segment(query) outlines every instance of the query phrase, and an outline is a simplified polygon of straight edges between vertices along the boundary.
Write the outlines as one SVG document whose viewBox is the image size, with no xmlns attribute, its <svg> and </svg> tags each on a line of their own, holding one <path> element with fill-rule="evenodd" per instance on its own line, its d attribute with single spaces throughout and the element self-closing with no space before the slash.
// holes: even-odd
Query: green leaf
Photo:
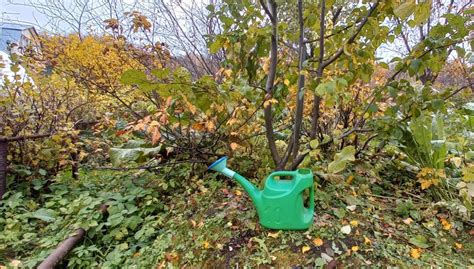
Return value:
<svg viewBox="0 0 474 269">
<path fill-rule="evenodd" d="M 427 248 L 431 246 L 427 243 L 427 239 L 422 235 L 417 235 L 417 236 L 410 238 L 409 242 L 414 245 L 420 248 Z"/>
<path fill-rule="evenodd" d="M 334 81 L 328 81 L 330 82 L 321 83 L 317 86 L 315 90 L 318 95 L 322 96 L 327 93 L 332 93 L 335 91 L 336 87 L 336 82 Z"/>
<path fill-rule="evenodd" d="M 345 195 L 344 197 L 345 201 L 349 206 L 352 205 L 356 205 L 361 206 L 363 205 L 362 201 L 351 195 Z"/>
<path fill-rule="evenodd" d="M 125 148 L 110 148 L 109 154 L 111 161 L 114 166 L 118 166 L 124 163 L 133 162 L 139 162 L 143 161 L 147 157 L 157 154 L 162 150 L 162 145 L 154 148 L 133 148 L 129 149 Z"/>
<path fill-rule="evenodd" d="M 120 79 L 120 82 L 125 85 L 139 85 L 143 83 L 144 82 L 148 82 L 146 75 L 144 72 L 137 70 L 136 70 L 130 69 L 132 70 L 128 70 L 123 73 Z"/>
<path fill-rule="evenodd" d="M 368 108 L 368 112 L 373 113 L 377 112 L 378 110 L 378 106 L 375 104 L 370 104 Z"/>
<path fill-rule="evenodd" d="M 416 24 L 416 25 L 420 25 L 426 22 L 428 19 L 431 13 L 431 7 L 432 5 L 431 0 L 426 0 L 423 2 L 418 4 L 416 7 L 414 15 L 414 20 Z"/>
<path fill-rule="evenodd" d="M 403 19 L 407 18 L 409 16 L 415 11 L 416 5 L 415 1 L 411 0 L 402 4 L 396 8 L 394 10 L 394 14 L 400 18 Z"/>
<path fill-rule="evenodd" d="M 42 220 L 46 222 L 50 222 L 54 221 L 57 215 L 56 214 L 53 210 L 49 209 L 41 208 L 31 214 L 32 219 L 33 218 L 36 218 Z"/>
<path fill-rule="evenodd" d="M 162 80 L 163 79 L 167 78 L 170 74 L 170 69 L 168 68 L 165 68 L 161 69 L 155 69 L 151 71 L 152 76 L 153 75 L 157 78 Z"/>
<path fill-rule="evenodd" d="M 344 148 L 343 149 L 343 150 L 335 155 L 334 161 L 329 164 L 328 167 L 328 172 L 331 173 L 336 173 L 340 172 L 345 169 L 346 166 L 349 161 L 354 161 L 355 159 L 355 147 L 353 146 L 348 146 Z"/>
<path fill-rule="evenodd" d="M 319 143 L 318 139 L 315 139 L 310 141 L 310 145 L 311 149 L 316 149 L 318 147 Z"/>
<path fill-rule="evenodd" d="M 224 43 L 224 39 L 220 37 L 217 37 L 215 41 L 211 44 L 210 43 L 209 49 L 210 53 L 214 54 L 218 52 L 222 47 Z"/>
</svg>

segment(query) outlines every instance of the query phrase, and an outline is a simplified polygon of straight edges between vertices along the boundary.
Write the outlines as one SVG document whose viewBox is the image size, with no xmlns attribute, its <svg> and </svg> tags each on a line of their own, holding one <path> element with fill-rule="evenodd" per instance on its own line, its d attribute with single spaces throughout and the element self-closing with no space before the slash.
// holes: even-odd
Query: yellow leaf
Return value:
<svg viewBox="0 0 474 269">
<path fill-rule="evenodd" d="M 230 144 L 230 146 L 232 150 L 236 150 L 239 145 L 237 143 L 233 142 Z"/>
<path fill-rule="evenodd" d="M 421 189 L 424 190 L 428 188 L 432 185 L 432 181 L 430 180 L 423 179 L 421 180 L 420 181 L 421 185 Z"/>
<path fill-rule="evenodd" d="M 223 71 L 223 73 L 226 77 L 230 77 L 232 74 L 232 70 L 231 69 L 227 69 Z"/>
<path fill-rule="evenodd" d="M 421 249 L 419 248 L 412 248 L 410 252 L 410 256 L 415 259 L 419 259 L 421 256 Z"/>
<path fill-rule="evenodd" d="M 237 196 L 241 196 L 242 194 L 242 192 L 238 190 L 236 190 L 235 193 Z"/>
<path fill-rule="evenodd" d="M 352 220 L 351 222 L 350 220 L 350 225 L 354 227 L 357 227 L 358 225 L 358 221 L 356 220 Z"/>
<path fill-rule="evenodd" d="M 354 177 L 355 176 L 351 175 L 347 178 L 346 183 L 346 184 L 350 185 L 352 182 L 354 178 Z"/>
<path fill-rule="evenodd" d="M 273 233 L 269 232 L 268 235 L 270 237 L 274 238 L 278 238 L 278 237 L 280 233 L 281 232 L 277 232 Z"/>
<path fill-rule="evenodd" d="M 370 245 L 371 243 L 371 241 L 368 237 L 364 236 L 364 242 L 366 245 Z"/>
<path fill-rule="evenodd" d="M 463 247 L 464 246 L 460 243 L 456 243 L 454 244 L 457 250 L 458 249 L 462 249 Z"/>
<path fill-rule="evenodd" d="M 264 103 L 264 106 L 265 108 L 269 106 L 271 104 L 278 103 L 278 100 L 277 100 L 273 98 L 272 98 L 268 100 L 267 99 Z"/>
<path fill-rule="evenodd" d="M 309 246 L 303 246 L 302 248 L 302 252 L 303 254 L 307 252 L 311 249 Z"/>
<path fill-rule="evenodd" d="M 352 246 L 351 250 L 355 252 L 357 252 L 359 249 L 359 247 L 357 246 Z"/>
<path fill-rule="evenodd" d="M 440 219 L 440 220 L 444 230 L 450 230 L 452 227 L 451 223 L 445 219 L 443 218 Z"/>
<path fill-rule="evenodd" d="M 323 245 L 323 243 L 324 243 L 322 239 L 318 237 L 319 238 L 315 238 L 313 241 L 313 243 L 316 244 L 314 245 L 318 247 Z"/>
</svg>

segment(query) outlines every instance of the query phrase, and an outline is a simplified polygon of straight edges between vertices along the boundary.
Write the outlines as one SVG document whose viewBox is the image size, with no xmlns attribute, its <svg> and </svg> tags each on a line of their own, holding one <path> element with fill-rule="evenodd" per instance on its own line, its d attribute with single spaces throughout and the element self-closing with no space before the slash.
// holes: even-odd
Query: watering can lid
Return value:
<svg viewBox="0 0 474 269">
<path fill-rule="evenodd" d="M 223 156 L 225 157 L 222 157 L 217 160 L 208 167 L 208 170 L 212 169 L 212 168 L 220 163 L 220 162 L 225 161 L 226 161 L 228 157 L 227 156 Z"/>
</svg>

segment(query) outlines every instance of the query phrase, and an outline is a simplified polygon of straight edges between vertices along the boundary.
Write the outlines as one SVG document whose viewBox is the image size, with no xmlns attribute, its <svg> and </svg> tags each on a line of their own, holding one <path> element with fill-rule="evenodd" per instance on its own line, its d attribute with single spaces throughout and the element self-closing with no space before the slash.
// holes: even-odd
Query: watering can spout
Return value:
<svg viewBox="0 0 474 269">
<path fill-rule="evenodd" d="M 260 208 L 262 203 L 261 198 L 261 191 L 255 187 L 252 183 L 242 176 L 236 172 L 228 168 L 227 167 L 227 157 L 222 157 L 209 166 L 208 169 L 218 172 L 228 177 L 236 180 L 245 190 L 249 195 L 256 206 L 258 211 Z"/>
</svg>

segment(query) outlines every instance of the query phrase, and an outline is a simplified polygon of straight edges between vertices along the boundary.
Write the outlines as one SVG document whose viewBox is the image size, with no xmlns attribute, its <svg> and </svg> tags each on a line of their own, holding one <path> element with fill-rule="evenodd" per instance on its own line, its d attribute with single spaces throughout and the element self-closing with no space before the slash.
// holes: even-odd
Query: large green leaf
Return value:
<svg viewBox="0 0 474 269">
<path fill-rule="evenodd" d="M 110 148 L 109 154 L 111 161 L 114 166 L 118 166 L 124 163 L 135 162 L 142 162 L 145 158 L 155 154 L 158 154 L 163 147 L 159 146 L 154 148 Z"/>
<path fill-rule="evenodd" d="M 328 172 L 331 173 L 337 173 L 345 169 L 346 166 L 349 161 L 354 161 L 355 159 L 355 150 L 354 146 L 348 146 L 344 148 L 343 149 L 343 150 L 335 155 L 334 161 L 329 164 L 328 168 Z"/>
<path fill-rule="evenodd" d="M 32 219 L 33 218 L 36 218 L 42 220 L 46 222 L 50 222 L 54 221 L 57 215 L 56 214 L 53 210 L 49 209 L 41 208 L 31 214 Z"/>
<path fill-rule="evenodd" d="M 428 248 L 430 246 L 427 242 L 427 239 L 422 235 L 417 235 L 417 236 L 410 238 L 409 242 L 414 245 L 420 248 Z"/>
<path fill-rule="evenodd" d="M 127 85 L 139 85 L 145 82 L 147 82 L 147 78 L 145 73 L 141 71 L 130 69 L 132 70 L 128 70 L 123 73 L 120 79 L 121 83 Z"/>
</svg>

